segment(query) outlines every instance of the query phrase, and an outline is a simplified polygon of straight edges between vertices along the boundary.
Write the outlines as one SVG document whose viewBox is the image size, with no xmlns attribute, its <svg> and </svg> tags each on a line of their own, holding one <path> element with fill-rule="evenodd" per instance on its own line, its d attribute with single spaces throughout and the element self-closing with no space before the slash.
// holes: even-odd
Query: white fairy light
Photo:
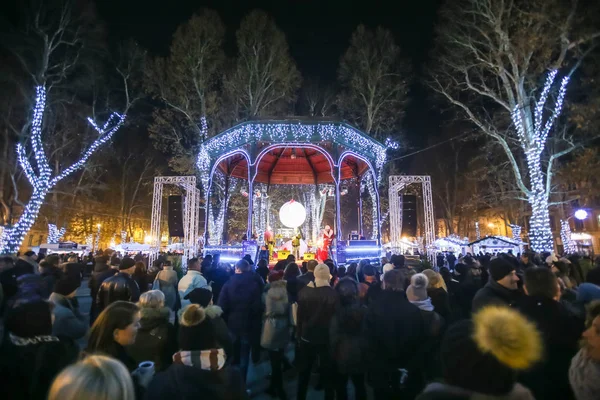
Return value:
<svg viewBox="0 0 600 400">
<path fill-rule="evenodd" d="M 561 234 L 561 240 L 563 243 L 564 254 L 574 254 L 577 249 L 576 245 L 572 238 L 572 234 L 570 226 L 567 220 L 562 220 L 561 218 L 560 222 L 561 226 L 560 236 Z"/>
<path fill-rule="evenodd" d="M 93 120 L 87 119 L 100 135 L 82 155 L 80 159 L 57 175 L 52 177 L 52 172 L 41 141 L 44 110 L 46 105 L 46 90 L 44 86 L 36 86 L 36 97 L 29 137 L 31 148 L 36 162 L 37 172 L 33 167 L 28 156 L 24 145 L 19 143 L 16 149 L 18 161 L 33 188 L 33 192 L 18 221 L 5 231 L 5 238 L 0 253 L 15 253 L 21 245 L 25 236 L 35 221 L 46 196 L 57 183 L 85 165 L 90 156 L 102 145 L 107 142 L 122 125 L 125 119 L 124 115 L 113 113 L 101 129 Z"/>
<path fill-rule="evenodd" d="M 66 228 L 62 227 L 59 230 L 55 224 L 48 224 L 48 229 L 49 231 L 48 238 L 47 242 L 50 244 L 55 244 L 59 242 L 66 232 Z"/>
<path fill-rule="evenodd" d="M 513 240 L 521 242 L 521 235 L 522 227 L 518 225 L 514 224 L 509 224 L 510 229 L 511 227 L 512 232 L 512 236 Z"/>
<path fill-rule="evenodd" d="M 548 135 L 556 119 L 561 113 L 569 79 L 568 75 L 562 79 L 552 113 L 544 123 L 543 118 L 544 108 L 548 100 L 549 94 L 557 75 L 557 70 L 551 70 L 547 77 L 539 98 L 535 105 L 533 129 L 526 129 L 523 120 L 523 112 L 522 105 L 517 105 L 512 113 L 512 119 L 517 131 L 517 135 L 521 147 L 525 153 L 530 182 L 528 201 L 532 209 L 532 215 L 530 221 L 530 228 L 529 236 L 533 250 L 540 252 L 553 250 L 553 239 L 550 224 L 549 207 L 548 200 L 550 193 L 546 192 L 545 177 L 542 171 L 542 155 L 547 141 Z"/>
</svg>

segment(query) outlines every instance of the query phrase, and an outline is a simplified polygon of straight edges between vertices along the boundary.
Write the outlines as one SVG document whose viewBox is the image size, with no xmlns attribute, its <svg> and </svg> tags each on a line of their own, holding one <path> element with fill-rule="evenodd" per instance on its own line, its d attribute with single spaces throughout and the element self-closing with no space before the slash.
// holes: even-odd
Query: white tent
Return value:
<svg viewBox="0 0 600 400">
<path fill-rule="evenodd" d="M 510 250 L 513 254 L 522 253 L 524 243 L 521 241 L 517 241 L 514 239 L 502 236 L 487 236 L 469 244 L 474 255 L 480 252 L 485 253 L 505 253 Z"/>
<path fill-rule="evenodd" d="M 151 246 L 148 244 L 144 244 L 133 242 L 129 243 L 122 243 L 116 246 L 114 250 L 120 252 L 149 252 Z"/>
<path fill-rule="evenodd" d="M 454 234 L 450 236 L 434 240 L 433 247 L 435 251 L 450 251 L 455 253 L 466 254 L 469 243 L 466 238 L 462 239 Z"/>
</svg>

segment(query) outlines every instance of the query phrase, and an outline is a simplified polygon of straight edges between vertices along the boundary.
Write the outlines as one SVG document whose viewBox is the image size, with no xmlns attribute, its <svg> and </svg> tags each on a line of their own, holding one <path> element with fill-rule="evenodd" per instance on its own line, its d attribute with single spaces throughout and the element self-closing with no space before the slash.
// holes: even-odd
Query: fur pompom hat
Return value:
<svg viewBox="0 0 600 400">
<path fill-rule="evenodd" d="M 220 347 L 217 340 L 211 318 L 207 316 L 204 308 L 197 304 L 190 304 L 184 308 L 180 316 L 179 339 L 179 346 L 181 350 L 187 351 L 215 349 Z"/>
<path fill-rule="evenodd" d="M 542 343 L 540 335 L 534 324 L 517 312 L 507 307 L 490 306 L 483 309 L 474 315 L 472 320 L 461 321 L 451 326 L 445 334 L 441 347 L 441 354 L 444 378 L 448 384 L 483 394 L 494 395 L 505 395 L 511 391 L 516 381 L 516 372 L 528 369 L 542 357 Z"/>
<path fill-rule="evenodd" d="M 414 275 L 410 278 L 411 283 L 406 290 L 406 294 L 409 301 L 423 301 L 428 298 L 427 289 L 428 283 L 428 279 L 426 275 L 422 273 L 418 273 Z"/>
</svg>

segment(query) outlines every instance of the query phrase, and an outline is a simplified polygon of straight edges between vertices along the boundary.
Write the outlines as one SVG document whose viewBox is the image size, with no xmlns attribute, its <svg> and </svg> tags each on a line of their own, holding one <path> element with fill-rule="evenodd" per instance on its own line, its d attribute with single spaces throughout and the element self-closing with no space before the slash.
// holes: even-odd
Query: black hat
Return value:
<svg viewBox="0 0 600 400">
<path fill-rule="evenodd" d="M 210 318 L 206 316 L 205 310 L 197 304 L 191 304 L 184 308 L 180 317 L 179 338 L 179 346 L 182 351 L 198 351 L 211 349 L 215 349 L 220 347 L 215 334 L 215 329 Z"/>
<path fill-rule="evenodd" d="M 16 336 L 27 338 L 37 336 L 52 335 L 51 307 L 49 302 L 44 300 L 38 296 L 34 295 L 32 296 L 25 296 L 17 299 L 7 313 L 5 325 L 7 330 L 11 333 Z"/>
<path fill-rule="evenodd" d="M 198 304 L 203 307 L 207 307 L 209 304 L 213 296 L 212 291 L 204 288 L 195 288 L 187 294 L 184 298 L 185 300 L 189 300 L 191 303 Z"/>
<path fill-rule="evenodd" d="M 56 281 L 53 290 L 53 292 L 57 293 L 61 295 L 66 296 L 72 293 L 78 289 L 80 285 L 79 281 L 68 276 L 65 276 L 60 279 Z"/>
<path fill-rule="evenodd" d="M 132 258 L 128 257 L 125 257 L 121 262 L 119 265 L 119 270 L 126 270 L 135 266 L 135 262 Z"/>
<path fill-rule="evenodd" d="M 515 270 L 515 266 L 510 262 L 502 258 L 496 258 L 490 262 L 489 267 L 490 276 L 494 281 L 498 281 L 502 279 L 513 271 Z"/>
<path fill-rule="evenodd" d="M 516 381 L 516 371 L 527 369 L 540 359 L 542 351 L 541 337 L 534 324 L 517 312 L 507 307 L 497 307 L 491 306 L 483 309 L 475 315 L 472 320 L 461 321 L 451 326 L 446 333 L 441 344 L 441 357 L 444 379 L 448 384 L 479 393 L 494 395 L 505 395 L 511 391 Z"/>
</svg>

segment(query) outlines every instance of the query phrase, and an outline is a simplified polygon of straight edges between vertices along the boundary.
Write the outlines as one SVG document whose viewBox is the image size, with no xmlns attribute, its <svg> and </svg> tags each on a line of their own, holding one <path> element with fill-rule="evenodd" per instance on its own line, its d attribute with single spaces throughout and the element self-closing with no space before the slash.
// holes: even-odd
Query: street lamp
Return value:
<svg viewBox="0 0 600 400">
<path fill-rule="evenodd" d="M 572 234 L 569 222 L 568 222 L 571 218 L 575 217 L 577 220 L 582 221 L 586 219 L 588 215 L 587 211 L 583 209 L 578 209 L 570 216 L 565 220 L 560 220 L 561 227 L 561 231 L 560 233 L 563 244 L 564 252 L 567 253 L 575 253 L 577 250 L 577 246 L 572 238 Z"/>
<path fill-rule="evenodd" d="M 588 215 L 588 212 L 585 210 L 583 209 L 579 209 L 575 211 L 574 216 L 577 219 L 581 221 L 586 219 Z"/>
</svg>

